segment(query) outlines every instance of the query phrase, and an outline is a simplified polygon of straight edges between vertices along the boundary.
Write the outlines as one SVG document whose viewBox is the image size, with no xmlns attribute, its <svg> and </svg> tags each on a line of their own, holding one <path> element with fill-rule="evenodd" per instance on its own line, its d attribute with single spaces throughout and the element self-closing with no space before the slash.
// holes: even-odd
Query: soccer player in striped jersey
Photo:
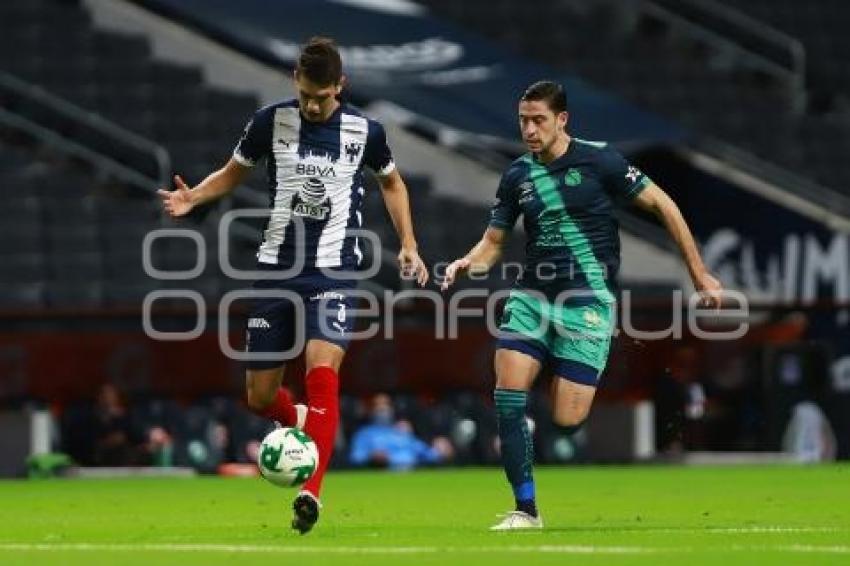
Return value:
<svg viewBox="0 0 850 566">
<path fill-rule="evenodd" d="M 195 206 L 221 197 L 233 190 L 256 164 L 266 159 L 271 211 L 257 255 L 259 271 L 269 271 L 269 278 L 254 282 L 255 289 L 282 289 L 300 295 L 304 320 L 295 317 L 298 312 L 290 299 L 256 299 L 248 324 L 248 352 L 268 354 L 292 349 L 299 324 L 306 339 L 306 405 L 296 405 L 281 385 L 286 359 L 248 361 L 246 384 L 248 406 L 254 411 L 285 426 L 300 426 L 315 440 L 319 453 L 319 467 L 294 500 L 293 528 L 306 534 L 318 520 L 320 487 L 332 453 L 339 418 L 338 397 L 338 373 L 353 324 L 351 290 L 357 285 L 355 271 L 362 257 L 358 238 L 349 231 L 360 228 L 364 167 L 376 174 L 386 205 L 402 245 L 398 258 L 403 273 L 415 278 L 421 286 L 427 282 L 428 272 L 418 253 L 411 218 L 407 188 L 395 166 L 382 125 L 339 100 L 344 81 L 340 55 L 332 39 L 316 37 L 303 46 L 294 75 L 298 97 L 261 108 L 249 122 L 228 163 L 191 189 L 179 177 L 175 177 L 176 191 L 159 190 L 166 212 L 176 217 L 189 213 Z M 301 271 L 293 277 L 282 280 L 275 273 L 302 265 Z"/>
<path fill-rule="evenodd" d="M 544 80 L 528 87 L 519 104 L 519 124 L 528 152 L 513 163 L 502 177 L 488 227 L 481 241 L 464 257 L 454 261 L 447 268 L 441 287 L 448 288 L 460 274 L 486 272 L 499 260 L 503 242 L 521 214 L 528 239 L 525 266 L 505 305 L 494 361 L 497 382 L 494 394 L 503 463 L 516 505 L 493 530 L 543 528 L 537 509 L 533 476 L 533 446 L 525 415 L 527 393 L 544 363 L 549 362 L 556 373 L 552 386 L 554 421 L 570 434 L 577 431 L 589 412 L 600 374 L 607 362 L 614 321 L 616 277 L 620 262 L 618 225 L 614 213 L 615 204 L 632 203 L 658 217 L 671 234 L 682 253 L 696 289 L 702 293 L 705 305 L 720 306 L 721 284 L 706 270 L 688 226 L 674 202 L 652 181 L 607 144 L 586 142 L 570 136 L 566 130 L 568 115 L 565 91 L 559 84 Z"/>
</svg>

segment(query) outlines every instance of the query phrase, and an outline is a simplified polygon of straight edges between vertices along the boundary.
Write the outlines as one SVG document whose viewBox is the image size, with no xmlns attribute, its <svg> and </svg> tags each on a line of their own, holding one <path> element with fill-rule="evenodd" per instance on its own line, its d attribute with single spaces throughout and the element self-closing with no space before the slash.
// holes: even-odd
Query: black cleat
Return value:
<svg viewBox="0 0 850 566">
<path fill-rule="evenodd" d="M 303 535 L 310 531 L 318 520 L 319 512 L 319 503 L 310 493 L 303 492 L 294 499 L 293 505 L 294 517 L 291 524 L 292 528 Z"/>
</svg>

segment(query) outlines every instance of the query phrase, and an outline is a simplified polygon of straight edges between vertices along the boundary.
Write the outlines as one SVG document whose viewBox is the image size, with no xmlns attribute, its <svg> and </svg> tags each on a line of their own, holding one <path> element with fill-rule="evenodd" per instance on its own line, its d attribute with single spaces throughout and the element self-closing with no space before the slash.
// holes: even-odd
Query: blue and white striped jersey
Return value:
<svg viewBox="0 0 850 566">
<path fill-rule="evenodd" d="M 302 119 L 296 99 L 292 99 L 264 107 L 257 112 L 247 126 L 234 151 L 233 158 L 243 166 L 254 166 L 265 157 L 267 161 L 271 212 L 258 253 L 258 262 L 286 268 L 294 264 L 297 252 L 304 254 L 305 267 L 339 267 L 352 270 L 359 265 L 362 256 L 357 239 L 348 231 L 362 227 L 363 167 L 368 167 L 381 176 L 390 174 L 395 167 L 383 126 L 343 103 L 326 122 L 312 122 Z M 305 231 L 305 249 L 296 250 L 294 216 L 302 219 Z"/>
</svg>

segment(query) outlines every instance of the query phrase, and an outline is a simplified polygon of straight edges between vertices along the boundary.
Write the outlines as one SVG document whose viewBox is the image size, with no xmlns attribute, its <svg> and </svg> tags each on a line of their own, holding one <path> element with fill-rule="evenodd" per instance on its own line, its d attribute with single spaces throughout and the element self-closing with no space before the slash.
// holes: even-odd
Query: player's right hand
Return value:
<svg viewBox="0 0 850 566">
<path fill-rule="evenodd" d="M 723 293 L 723 288 L 721 282 L 711 274 L 706 272 L 701 274 L 694 279 L 695 288 L 701 297 L 699 305 L 716 309 L 720 309 L 722 305 Z"/>
<path fill-rule="evenodd" d="M 471 264 L 470 260 L 467 258 L 461 258 L 452 262 L 446 269 L 440 287 L 442 291 L 446 290 L 453 284 L 457 277 L 468 271 Z"/>
<path fill-rule="evenodd" d="M 193 209 L 194 205 L 190 189 L 179 175 L 174 175 L 175 191 L 160 189 L 156 192 L 161 198 L 165 212 L 172 217 L 180 217 L 186 215 Z"/>
</svg>

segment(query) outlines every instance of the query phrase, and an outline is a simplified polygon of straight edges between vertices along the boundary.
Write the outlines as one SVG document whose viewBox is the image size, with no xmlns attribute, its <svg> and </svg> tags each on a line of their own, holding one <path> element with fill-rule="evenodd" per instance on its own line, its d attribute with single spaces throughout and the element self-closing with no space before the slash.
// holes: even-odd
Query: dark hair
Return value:
<svg viewBox="0 0 850 566">
<path fill-rule="evenodd" d="M 565 91 L 561 84 L 547 80 L 543 80 L 534 83 L 527 88 L 521 98 L 522 101 L 544 101 L 547 105 L 556 115 L 567 110 L 567 101 Z"/>
<path fill-rule="evenodd" d="M 326 37 L 317 36 L 310 39 L 302 46 L 297 65 L 298 72 L 315 84 L 321 86 L 335 85 L 340 83 L 342 76 L 342 64 L 339 52 L 333 39 Z"/>
</svg>

